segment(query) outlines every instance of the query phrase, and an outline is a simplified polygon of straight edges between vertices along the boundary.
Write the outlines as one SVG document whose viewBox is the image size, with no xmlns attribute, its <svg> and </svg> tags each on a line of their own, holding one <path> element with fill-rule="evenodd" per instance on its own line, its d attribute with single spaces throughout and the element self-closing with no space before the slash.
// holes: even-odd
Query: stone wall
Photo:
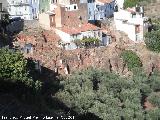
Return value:
<svg viewBox="0 0 160 120">
<path fill-rule="evenodd" d="M 87 4 L 85 3 L 81 4 L 78 4 L 78 10 L 68 11 L 66 11 L 64 7 L 57 8 L 56 12 L 55 10 L 56 16 L 56 22 L 57 26 L 56 24 L 57 27 L 61 27 L 60 25 L 60 21 L 62 26 L 66 26 L 71 27 L 69 26 L 74 27 L 76 27 L 83 23 L 87 23 L 88 21 L 88 17 L 87 19 L 88 14 L 87 9 Z"/>
</svg>

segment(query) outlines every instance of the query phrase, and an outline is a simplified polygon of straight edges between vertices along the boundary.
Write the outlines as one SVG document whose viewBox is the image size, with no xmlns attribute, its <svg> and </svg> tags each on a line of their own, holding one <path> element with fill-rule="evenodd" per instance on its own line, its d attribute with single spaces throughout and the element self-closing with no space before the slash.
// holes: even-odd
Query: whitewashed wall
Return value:
<svg viewBox="0 0 160 120">
<path fill-rule="evenodd" d="M 59 36 L 63 42 L 68 43 L 70 43 L 72 40 L 70 35 L 60 30 L 56 29 L 55 30 L 56 34 L 59 35 Z"/>
<path fill-rule="evenodd" d="M 136 33 L 135 31 L 136 25 L 140 25 L 140 33 L 138 34 L 137 35 L 139 35 L 139 41 L 142 41 L 143 39 L 143 19 L 140 15 L 136 15 L 136 17 L 134 18 L 132 18 L 131 13 L 127 11 L 123 10 L 118 11 L 120 12 L 115 12 L 114 15 L 114 20 L 116 27 L 116 29 L 122 31 L 126 33 L 130 39 L 136 42 L 139 42 L 137 41 L 136 41 Z M 126 22 L 123 21 L 127 20 L 126 21 Z"/>
<path fill-rule="evenodd" d="M 21 17 L 23 19 L 27 20 L 31 20 L 37 16 L 38 19 L 39 7 L 39 0 L 27 0 L 29 1 L 23 0 L 15 0 L 17 1 L 13 0 L 8 0 L 9 5 L 8 7 L 8 11 L 10 15 L 11 18 L 17 17 Z M 20 6 L 17 5 L 19 4 L 22 3 L 22 5 Z M 26 3 L 29 5 L 24 5 L 24 3 Z"/>
<path fill-rule="evenodd" d="M 116 5 L 117 5 L 119 10 L 123 8 L 124 0 L 116 0 Z"/>
</svg>

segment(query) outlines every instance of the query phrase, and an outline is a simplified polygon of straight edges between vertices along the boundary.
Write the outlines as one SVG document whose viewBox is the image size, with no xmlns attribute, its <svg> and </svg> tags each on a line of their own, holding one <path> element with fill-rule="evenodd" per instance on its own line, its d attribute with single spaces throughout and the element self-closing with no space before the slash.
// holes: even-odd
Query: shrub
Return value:
<svg viewBox="0 0 160 120">
<path fill-rule="evenodd" d="M 98 46 L 99 44 L 99 39 L 95 38 L 83 38 L 81 41 L 81 42 L 86 48 L 94 46 Z"/>
<path fill-rule="evenodd" d="M 122 52 L 121 56 L 124 61 L 127 65 L 129 70 L 133 70 L 133 68 L 137 68 L 138 66 L 138 68 L 142 67 L 142 64 L 139 57 L 136 55 L 137 54 L 130 50 L 126 50 Z"/>
<path fill-rule="evenodd" d="M 132 7 L 136 6 L 137 3 L 138 5 L 138 0 L 125 0 L 124 3 L 124 8 Z"/>
<path fill-rule="evenodd" d="M 152 51 L 160 52 L 160 31 L 158 30 L 154 31 L 153 31 L 146 33 L 145 38 L 145 43 L 148 49 L 150 49 Z"/>
<path fill-rule="evenodd" d="M 133 7 L 141 3 L 142 2 L 147 1 L 145 2 L 150 2 L 150 0 L 124 0 L 124 8 Z"/>
<path fill-rule="evenodd" d="M 160 94 L 156 93 L 152 93 L 148 98 L 148 101 L 152 104 L 156 106 L 160 107 Z"/>
</svg>

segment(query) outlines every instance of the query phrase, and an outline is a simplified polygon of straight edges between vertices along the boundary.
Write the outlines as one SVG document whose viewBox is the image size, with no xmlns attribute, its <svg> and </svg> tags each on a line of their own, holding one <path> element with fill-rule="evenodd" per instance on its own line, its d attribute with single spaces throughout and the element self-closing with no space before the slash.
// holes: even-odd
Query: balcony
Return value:
<svg viewBox="0 0 160 120">
<path fill-rule="evenodd" d="M 13 2 L 9 5 L 14 6 L 23 6 L 28 5 L 26 6 L 30 5 L 29 1 L 22 1 L 20 2 Z"/>
</svg>

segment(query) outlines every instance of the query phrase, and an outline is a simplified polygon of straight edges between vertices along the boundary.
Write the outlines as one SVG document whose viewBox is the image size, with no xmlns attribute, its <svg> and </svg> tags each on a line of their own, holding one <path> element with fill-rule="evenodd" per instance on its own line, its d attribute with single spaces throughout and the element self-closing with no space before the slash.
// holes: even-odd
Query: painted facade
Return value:
<svg viewBox="0 0 160 120">
<path fill-rule="evenodd" d="M 50 6 L 50 0 L 39 0 L 39 12 L 40 14 L 44 12 L 47 12 L 50 8 L 49 4 Z"/>
<path fill-rule="evenodd" d="M 105 1 L 97 0 L 93 1 L 95 0 L 90 0 L 88 3 L 88 20 L 103 20 L 109 17 L 113 16 L 115 3 L 115 0 L 109 0 Z"/>
<path fill-rule="evenodd" d="M 17 1 L 13 0 L 8 0 L 9 5 L 8 7 L 8 11 L 10 15 L 10 18 L 20 17 L 25 20 L 31 20 L 36 19 L 38 18 L 39 10 L 39 0 L 15 0 Z"/>
<path fill-rule="evenodd" d="M 147 18 L 143 17 L 143 9 L 144 8 L 140 7 L 136 10 L 136 8 L 132 8 L 125 10 L 119 10 L 119 11 L 114 13 L 114 20 L 116 27 L 116 29 L 122 31 L 126 33 L 131 40 L 135 42 L 139 42 L 143 41 L 144 33 L 144 29 L 146 25 L 145 23 L 146 19 Z"/>
</svg>

